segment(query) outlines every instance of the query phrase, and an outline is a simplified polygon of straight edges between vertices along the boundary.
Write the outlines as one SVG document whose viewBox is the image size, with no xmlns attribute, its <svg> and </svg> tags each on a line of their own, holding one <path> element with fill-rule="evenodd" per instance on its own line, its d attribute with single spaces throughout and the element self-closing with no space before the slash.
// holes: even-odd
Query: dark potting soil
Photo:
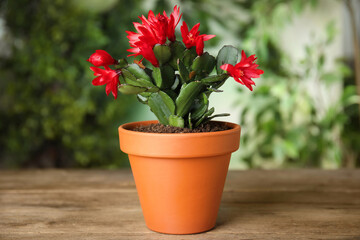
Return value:
<svg viewBox="0 0 360 240">
<path fill-rule="evenodd" d="M 229 127 L 223 123 L 215 122 L 207 122 L 209 123 L 202 124 L 198 126 L 199 127 L 193 129 L 176 127 L 172 126 L 166 126 L 159 123 L 155 124 L 146 125 L 144 126 L 142 125 L 137 127 L 132 130 L 135 131 L 141 132 L 156 133 L 192 133 L 211 132 L 222 131 L 230 129 L 230 127 Z"/>
</svg>

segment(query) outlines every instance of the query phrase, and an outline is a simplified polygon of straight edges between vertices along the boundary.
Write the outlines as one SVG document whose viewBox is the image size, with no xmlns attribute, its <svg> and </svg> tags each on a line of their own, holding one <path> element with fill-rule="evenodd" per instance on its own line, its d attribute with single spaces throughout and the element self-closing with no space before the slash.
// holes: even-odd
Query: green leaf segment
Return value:
<svg viewBox="0 0 360 240">
<path fill-rule="evenodd" d="M 160 67 L 154 67 L 152 70 L 143 66 L 142 64 L 128 64 L 123 62 L 119 62 L 121 73 L 119 91 L 125 94 L 136 94 L 140 102 L 147 104 L 162 124 L 172 126 L 193 128 L 215 117 L 224 116 L 228 116 L 228 114 L 221 114 L 213 115 L 215 108 L 209 108 L 209 96 L 214 92 L 221 92 L 217 89 L 222 86 L 229 76 L 219 67 L 225 63 L 234 64 L 239 60 L 240 55 L 237 48 L 230 46 L 224 46 L 219 52 L 216 58 L 207 52 L 198 57 L 194 48 L 186 49 L 181 42 L 175 41 L 168 45 L 158 46 L 154 50 L 156 57 L 160 63 Z M 211 75 L 215 68 L 217 74 Z"/>
</svg>

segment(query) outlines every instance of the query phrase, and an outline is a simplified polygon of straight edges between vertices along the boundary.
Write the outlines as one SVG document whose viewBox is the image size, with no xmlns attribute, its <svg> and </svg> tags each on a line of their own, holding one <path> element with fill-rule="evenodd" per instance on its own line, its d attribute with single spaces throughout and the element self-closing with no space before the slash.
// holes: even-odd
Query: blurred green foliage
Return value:
<svg viewBox="0 0 360 240">
<path fill-rule="evenodd" d="M 133 29 L 132 22 L 152 8 L 156 12 L 172 8 L 174 4 L 168 1 L 84 0 L 71 1 L 67 0 L 0 1 L 0 16 L 5 20 L 6 32 L 5 45 L 10 54 L 0 54 L 0 167 L 120 167 L 128 164 L 118 147 L 117 126 L 132 119 L 139 104 L 132 96 L 119 95 L 117 102 L 106 96 L 103 88 L 91 86 L 92 74 L 85 59 L 97 49 L 107 50 L 116 58 L 127 55 L 128 43 L 125 31 Z M 306 48 L 306 57 L 299 65 L 301 71 L 292 71 L 287 53 L 279 45 L 278 37 L 285 24 L 306 8 L 317 8 L 317 1 L 287 0 L 247 0 L 243 1 L 221 0 L 188 0 L 178 2 L 186 20 L 191 27 L 201 21 L 201 32 L 218 35 L 206 46 L 215 46 L 219 41 L 231 38 L 238 40 L 238 47 L 257 54 L 261 68 L 266 71 L 262 82 L 251 94 L 238 91 L 242 110 L 241 123 L 244 127 L 242 133 L 241 160 L 249 167 L 325 166 L 336 167 L 343 165 L 344 156 L 349 155 L 356 159 L 359 155 L 360 138 L 355 104 L 357 100 L 353 86 L 347 84 L 340 99 L 323 112 L 318 110 L 307 88 L 321 84 L 342 84 L 344 75 L 351 79 L 351 71 L 339 61 L 331 72 L 324 71 L 324 50 L 336 33 L 333 23 L 328 25 L 326 37 L 320 41 L 315 41 Z M 308 86 L 301 83 L 311 75 L 317 81 Z"/>
<path fill-rule="evenodd" d="M 307 47 L 305 57 L 301 62 L 301 72 L 289 72 L 284 76 L 269 72 L 266 78 L 266 83 L 259 85 L 254 94 L 249 95 L 240 89 L 241 106 L 244 106 L 241 117 L 246 130 L 243 136 L 243 144 L 242 158 L 252 167 L 263 167 L 267 168 L 300 166 L 305 167 L 315 167 L 336 168 L 341 167 L 343 156 L 342 150 L 343 146 L 340 137 L 349 118 L 344 112 L 344 107 L 353 105 L 359 101 L 354 85 L 345 87 L 343 92 L 339 99 L 327 106 L 324 93 L 329 91 L 332 84 L 342 81 L 342 76 L 349 73 L 349 69 L 339 61 L 336 68 L 329 72 L 324 70 L 324 56 L 323 49 L 331 43 L 329 35 L 326 40 Z M 316 92 L 316 98 L 313 97 L 309 88 Z M 305 83 L 308 78 L 312 82 Z M 321 83 L 327 84 L 323 87 Z"/>
<path fill-rule="evenodd" d="M 128 9 L 139 9 L 140 0 L 126 2 L 127 8 L 122 7 L 125 1 L 119 2 L 106 12 L 90 11 L 98 8 L 85 5 L 91 9 L 83 8 L 79 1 L 53 0 L 36 0 L 32 1 L 21 0 L 3 2 L 1 8 L 7 31 L 7 47 L 11 49 L 11 56 L 2 56 L 0 66 L 0 130 L 1 134 L 0 167 L 22 167 L 26 166 L 43 167 L 116 167 L 128 164 L 119 149 L 117 127 L 128 120 L 134 110 L 135 99 L 121 95 L 117 102 L 107 97 L 103 88 L 94 88 L 91 84 L 92 75 L 86 58 L 97 49 L 111 50 L 115 57 L 124 55 L 128 46 L 124 29 L 131 28 L 131 19 L 139 13 Z"/>
</svg>

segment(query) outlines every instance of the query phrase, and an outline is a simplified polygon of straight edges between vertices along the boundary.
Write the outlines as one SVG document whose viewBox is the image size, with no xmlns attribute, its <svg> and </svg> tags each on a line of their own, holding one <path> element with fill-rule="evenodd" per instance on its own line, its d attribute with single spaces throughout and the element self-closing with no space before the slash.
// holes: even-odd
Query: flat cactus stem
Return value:
<svg viewBox="0 0 360 240">
<path fill-rule="evenodd" d="M 125 79 L 125 81 L 128 79 L 130 81 L 136 82 L 137 79 L 131 72 L 126 69 L 122 69 L 122 71 L 121 69 L 122 75 Z"/>
<path fill-rule="evenodd" d="M 183 58 L 181 59 L 185 66 L 189 68 L 190 68 L 193 62 L 194 58 L 196 58 L 197 54 L 194 48 L 190 48 L 192 49 L 187 49 L 184 51 Z"/>
<path fill-rule="evenodd" d="M 128 63 L 126 59 L 124 58 L 120 59 L 117 61 L 116 67 L 119 68 L 124 68 L 129 65 L 128 64 Z"/>
<path fill-rule="evenodd" d="M 174 68 L 172 69 L 177 69 L 177 60 L 181 58 L 183 56 L 184 52 L 186 49 L 184 45 L 180 42 L 179 41 L 175 41 L 170 44 L 170 47 L 172 56 L 169 62 L 169 65 Z"/>
<path fill-rule="evenodd" d="M 151 110 L 162 124 L 167 125 L 169 124 L 169 117 L 175 113 L 175 105 L 172 99 L 165 93 L 161 91 L 153 93 L 152 93 L 148 99 L 148 104 Z"/>
<path fill-rule="evenodd" d="M 165 45 L 160 45 L 158 44 L 154 46 L 153 51 L 157 60 L 159 61 L 160 65 L 160 66 L 166 63 L 170 60 L 171 56 L 171 51 L 170 47 L 169 47 Z"/>
<path fill-rule="evenodd" d="M 184 128 L 184 119 L 181 117 L 175 115 L 171 115 L 170 117 L 169 115 L 169 125 L 172 126 Z"/>
<path fill-rule="evenodd" d="M 190 109 L 195 99 L 201 92 L 204 88 L 203 84 L 199 82 L 191 82 L 181 89 L 179 95 L 176 100 L 176 115 L 182 117 L 189 112 Z"/>
<path fill-rule="evenodd" d="M 189 129 L 193 129 L 192 122 L 192 118 L 191 111 L 188 116 L 188 125 Z"/>
<path fill-rule="evenodd" d="M 129 64 L 129 65 L 126 69 L 134 76 L 135 76 L 136 79 L 138 79 L 140 78 L 148 81 L 151 82 L 151 78 L 150 77 L 144 70 L 145 69 L 140 68 L 137 64 Z"/>
<path fill-rule="evenodd" d="M 153 70 L 152 75 L 154 79 L 156 86 L 162 89 L 170 89 L 173 85 L 175 81 L 175 74 L 173 69 L 169 65 L 165 65 L 160 67 L 155 67 Z"/>
<path fill-rule="evenodd" d="M 136 80 L 137 81 L 134 81 L 128 78 L 126 78 L 125 81 L 128 85 L 135 86 L 143 87 L 148 88 L 156 88 L 156 86 L 150 82 L 146 80 L 141 78 Z"/>
<path fill-rule="evenodd" d="M 210 85 L 227 79 L 228 77 L 228 75 L 226 74 L 222 74 L 220 75 L 208 76 L 208 77 L 201 79 L 201 82 L 205 84 Z"/>
<path fill-rule="evenodd" d="M 131 72 L 126 69 L 123 69 L 122 72 L 122 79 L 123 77 L 126 84 L 127 85 L 135 87 L 139 87 L 146 88 L 146 91 L 155 92 L 160 90 L 154 85 L 150 79 L 151 78 L 146 79 L 140 78 L 136 78 Z M 138 75 L 139 77 L 142 75 Z"/>
<path fill-rule="evenodd" d="M 146 91 L 147 89 L 142 87 L 127 85 L 128 84 L 123 84 L 119 86 L 119 91 L 124 94 L 138 94 Z"/>
<path fill-rule="evenodd" d="M 156 86 L 161 87 L 162 83 L 162 80 L 161 71 L 159 67 L 154 67 L 152 74 L 153 78 L 155 82 Z"/>
<path fill-rule="evenodd" d="M 183 62 L 179 59 L 178 58 L 177 64 L 180 77 L 181 77 L 182 83 L 185 83 L 189 82 L 189 72 Z"/>
<path fill-rule="evenodd" d="M 200 98 L 195 99 L 195 105 L 194 103 L 195 108 L 196 109 L 192 110 L 191 115 L 192 120 L 197 120 L 201 118 L 206 112 L 208 108 L 209 102 L 208 103 L 208 98 L 205 93 L 203 93 Z"/>
<path fill-rule="evenodd" d="M 197 127 L 202 123 L 210 116 L 214 113 L 215 109 L 213 107 L 207 111 L 196 123 L 194 127 Z"/>
<path fill-rule="evenodd" d="M 226 45 L 222 48 L 221 48 L 216 59 L 216 68 L 217 74 L 221 74 L 225 72 L 219 67 L 224 64 L 230 64 L 235 65 L 238 61 L 240 54 L 239 50 L 236 48 L 230 45 Z"/>
<path fill-rule="evenodd" d="M 216 59 L 208 53 L 207 52 L 202 55 L 195 58 L 192 64 L 192 70 L 196 71 L 198 73 L 204 73 L 202 72 L 209 74 L 213 69 L 216 64 Z"/>
</svg>

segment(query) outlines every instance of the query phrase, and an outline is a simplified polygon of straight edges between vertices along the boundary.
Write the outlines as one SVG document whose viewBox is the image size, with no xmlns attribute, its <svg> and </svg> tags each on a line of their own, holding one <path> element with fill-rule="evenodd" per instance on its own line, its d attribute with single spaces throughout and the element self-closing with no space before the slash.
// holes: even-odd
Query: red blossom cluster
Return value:
<svg viewBox="0 0 360 240">
<path fill-rule="evenodd" d="M 185 21 L 184 21 L 182 26 L 181 27 L 182 40 L 186 47 L 187 48 L 189 49 L 195 46 L 197 54 L 200 56 L 203 54 L 204 42 L 209 40 L 215 37 L 217 35 L 206 35 L 204 34 L 200 35 L 200 31 L 198 31 L 200 24 L 201 23 L 197 23 L 189 32 L 188 27 Z"/>
<path fill-rule="evenodd" d="M 117 62 L 110 54 L 103 50 L 96 50 L 96 52 L 90 56 L 90 58 L 86 61 L 88 61 L 95 66 L 90 68 L 94 73 L 95 76 L 98 76 L 92 81 L 92 85 L 97 86 L 106 84 L 106 93 L 108 96 L 111 91 L 113 95 L 116 100 L 118 93 L 118 85 L 120 84 L 119 80 L 119 76 L 121 72 L 120 70 L 114 70 L 110 69 L 109 65 L 113 65 L 117 63 Z M 101 66 L 105 68 L 106 69 L 98 68 L 101 67 Z"/>
<path fill-rule="evenodd" d="M 175 6 L 172 13 L 168 16 L 165 11 L 156 15 L 150 10 L 147 18 L 143 15 L 139 17 L 142 23 L 136 22 L 133 23 L 137 32 L 127 31 L 129 41 L 131 48 L 127 50 L 133 54 L 127 56 L 141 56 L 150 62 L 154 67 L 159 67 L 159 62 L 153 50 L 155 45 L 165 45 L 168 40 L 172 42 L 176 41 L 175 29 L 181 19 L 180 8 Z M 103 50 L 97 50 L 87 61 L 91 62 L 95 67 L 90 67 L 96 77 L 92 82 L 93 85 L 102 85 L 106 84 L 106 94 L 112 93 L 115 99 L 117 98 L 118 87 L 120 83 L 118 78 L 122 70 L 114 70 L 110 69 L 109 65 L 114 65 L 118 62 L 109 54 Z M 257 69 L 258 65 L 255 63 L 256 59 L 255 54 L 247 58 L 244 51 L 242 51 L 240 62 L 234 65 L 228 64 L 221 65 L 221 69 L 225 70 L 229 76 L 233 77 L 238 82 L 244 85 L 252 91 L 252 85 L 255 85 L 251 78 L 258 78 L 264 73 L 262 69 Z M 200 34 L 199 29 L 200 23 L 196 24 L 189 32 L 188 26 L 184 20 L 181 29 L 182 40 L 186 48 L 196 47 L 196 52 L 199 56 L 203 55 L 204 42 L 209 40 L 215 37 L 215 35 Z M 105 69 L 98 68 L 102 66 Z"/>
<path fill-rule="evenodd" d="M 170 15 L 170 17 L 168 17 L 165 11 L 161 14 L 155 15 L 151 9 L 148 14 L 148 19 L 143 15 L 139 17 L 142 23 L 133 22 L 135 29 L 139 32 L 125 31 L 128 35 L 129 43 L 132 48 L 127 51 L 134 53 L 127 56 L 136 56 L 141 55 L 147 60 L 152 63 L 155 67 L 159 66 L 158 60 L 157 60 L 153 51 L 154 46 L 158 44 L 162 45 L 165 44 L 168 38 L 172 42 L 176 40 L 175 33 L 175 29 L 179 22 L 181 18 L 182 14 L 180 16 L 180 7 L 175 6 L 173 11 Z"/>
</svg>

